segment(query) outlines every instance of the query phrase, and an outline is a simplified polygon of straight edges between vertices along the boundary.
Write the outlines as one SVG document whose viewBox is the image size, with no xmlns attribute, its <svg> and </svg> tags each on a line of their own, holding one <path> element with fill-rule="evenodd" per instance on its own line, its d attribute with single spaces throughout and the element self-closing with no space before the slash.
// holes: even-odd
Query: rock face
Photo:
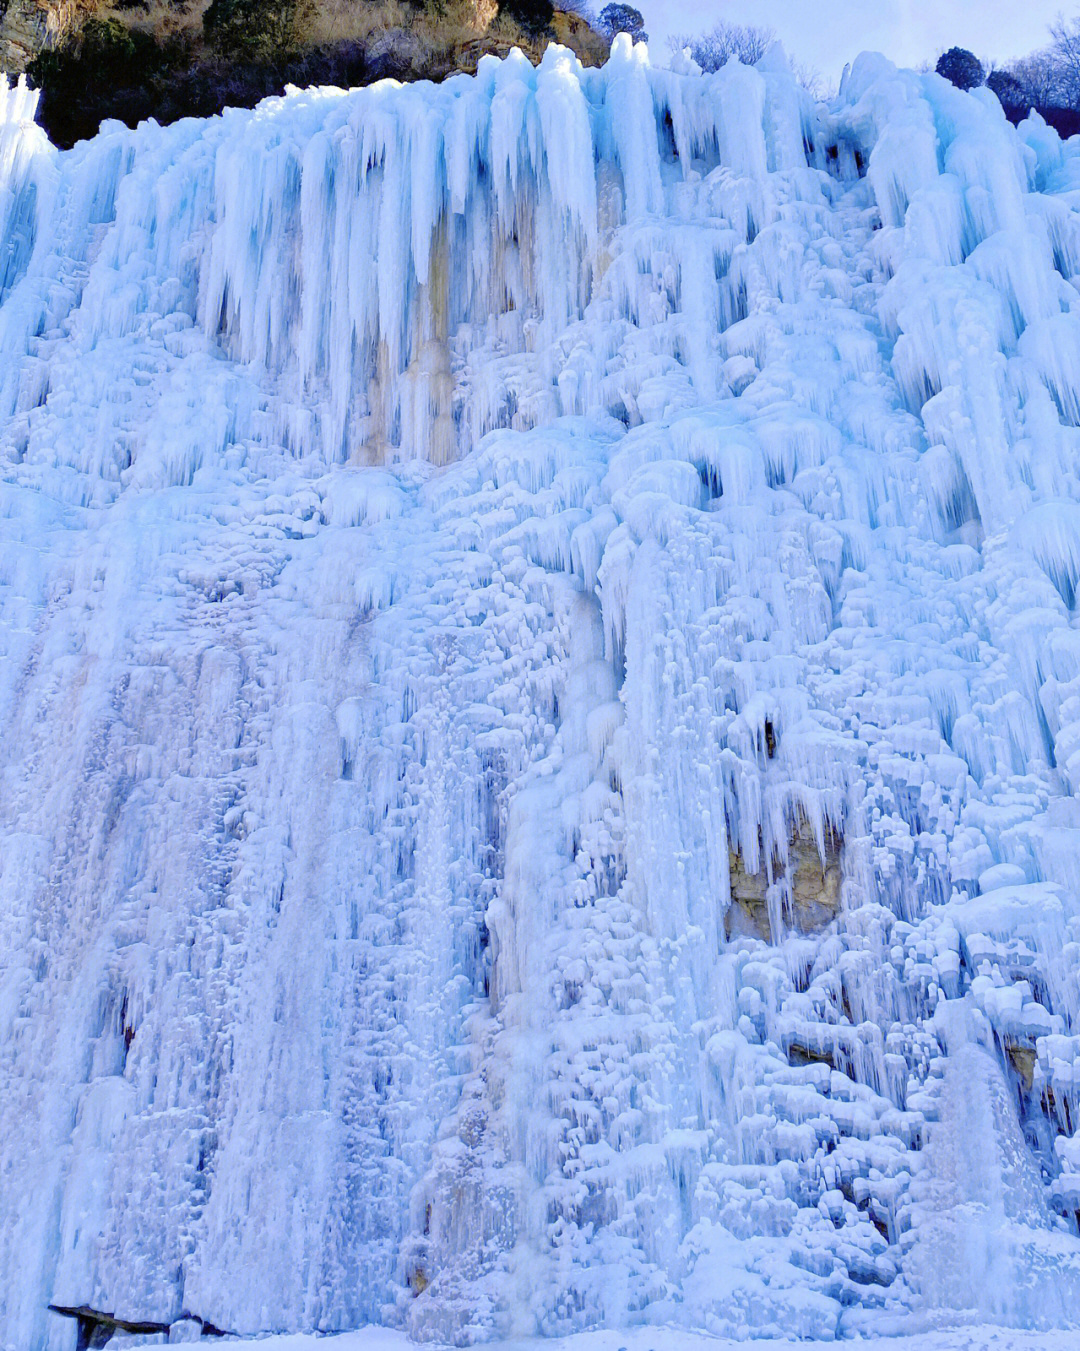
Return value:
<svg viewBox="0 0 1080 1351">
<path fill-rule="evenodd" d="M 787 928 L 802 934 L 816 934 L 837 917 L 840 909 L 842 869 L 841 843 L 834 830 L 827 831 L 823 847 L 819 847 L 806 821 L 802 822 L 787 842 L 786 857 L 777 856 L 755 874 L 747 874 L 741 853 L 733 852 L 729 855 L 730 905 L 725 915 L 725 931 L 729 939 L 737 935 L 757 938 L 769 942 L 780 942 Z"/>
<path fill-rule="evenodd" d="M 1080 614 L 1080 140 L 1064 144 L 1037 119 L 1013 129 L 990 98 L 864 56 L 830 106 L 815 106 L 775 53 L 758 68 L 659 70 L 623 38 L 600 70 L 551 47 L 537 68 L 518 53 L 440 83 L 295 90 L 250 112 L 105 132 L 61 154 L 33 121 L 33 94 L 0 83 L 0 1337 L 4 1351 L 71 1351 L 75 1319 L 172 1328 L 190 1313 L 237 1334 L 390 1322 L 427 1341 L 665 1322 L 731 1336 L 821 1339 L 971 1320 L 1059 1330 L 1080 1319 Z"/>
<path fill-rule="evenodd" d="M 94 136 L 104 120 L 120 120 L 131 126 L 151 118 L 164 126 L 187 116 L 209 116 L 227 107 L 250 107 L 292 85 L 356 87 L 384 79 L 441 81 L 459 72 L 474 73 L 484 55 L 505 56 L 517 48 L 537 62 L 550 41 L 564 42 L 588 65 L 598 65 L 608 56 L 608 42 L 578 15 L 555 11 L 550 25 L 541 33 L 499 12 L 494 0 L 456 0 L 450 5 L 385 3 L 381 0 L 314 0 L 282 6 L 277 0 L 246 0 L 238 7 L 207 6 L 207 0 L 170 0 L 169 5 L 96 5 L 90 0 L 68 0 L 39 9 L 20 0 L 10 10 L 9 36 L 0 70 L 19 71 L 44 47 L 57 49 L 51 60 L 30 67 L 43 92 L 38 117 L 55 144 L 67 148 Z"/>
<path fill-rule="evenodd" d="M 81 9 L 75 0 L 0 0 L 0 73 L 15 75 L 25 70 L 30 61 L 41 51 L 57 45 L 77 21 Z"/>
</svg>

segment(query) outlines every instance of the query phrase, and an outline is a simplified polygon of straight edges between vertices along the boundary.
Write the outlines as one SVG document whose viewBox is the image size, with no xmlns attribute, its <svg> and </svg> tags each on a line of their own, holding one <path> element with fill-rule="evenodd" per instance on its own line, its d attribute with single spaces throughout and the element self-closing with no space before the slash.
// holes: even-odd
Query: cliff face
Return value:
<svg viewBox="0 0 1080 1351">
<path fill-rule="evenodd" d="M 72 29 L 79 19 L 80 6 L 71 0 L 0 0 L 0 73 L 21 74 L 40 51 L 56 46 Z"/>
<path fill-rule="evenodd" d="M 121 120 L 131 127 L 150 117 L 164 125 L 186 116 L 208 116 L 230 106 L 250 107 L 290 85 L 356 87 L 384 78 L 440 81 L 457 72 L 474 73 L 483 54 L 506 55 L 516 46 L 537 62 L 550 41 L 570 48 L 587 67 L 606 60 L 610 44 L 579 15 L 559 10 L 541 0 L 373 0 L 114 0 L 0 0 L 9 6 L 0 22 L 0 72 L 25 72 L 43 94 L 38 116 L 54 143 L 64 148 L 93 135 L 103 119 Z"/>
<path fill-rule="evenodd" d="M 958 1319 L 1060 1328 L 1080 1317 L 1080 613 L 1080 150 L 1034 120 L 1012 129 L 993 100 L 863 57 L 831 106 L 815 106 L 776 59 L 759 69 L 661 71 L 623 40 L 598 71 L 551 47 L 538 68 L 517 54 L 438 84 L 302 91 L 212 119 L 120 127 L 60 154 L 30 118 L 32 95 L 0 88 L 0 1189 L 0 1347 L 70 1351 L 75 1331 L 47 1305 L 155 1326 L 202 1319 L 242 1334 L 392 1320 L 429 1339 L 665 1321 L 726 1334 L 819 1337 Z"/>
</svg>

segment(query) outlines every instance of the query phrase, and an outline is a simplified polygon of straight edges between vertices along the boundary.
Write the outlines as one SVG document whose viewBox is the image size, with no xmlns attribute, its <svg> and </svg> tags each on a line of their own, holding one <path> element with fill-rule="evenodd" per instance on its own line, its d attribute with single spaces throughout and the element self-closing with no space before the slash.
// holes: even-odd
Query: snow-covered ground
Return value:
<svg viewBox="0 0 1080 1351">
<path fill-rule="evenodd" d="M 675 1326 L 597 1331 L 550 1339 L 521 1339 L 488 1343 L 490 1351 L 733 1351 L 744 1351 L 748 1342 L 717 1338 Z M 980 1326 L 952 1331 L 931 1331 L 911 1336 L 860 1339 L 856 1344 L 860 1351 L 1075 1351 L 1076 1332 L 1048 1333 L 1026 1333 L 1008 1329 Z M 257 1343 L 258 1351 L 414 1351 L 416 1344 L 400 1332 L 377 1327 L 329 1337 L 315 1337 L 302 1334 L 270 1337 Z M 792 1340 L 754 1340 L 753 1351 L 790 1351 Z"/>
<path fill-rule="evenodd" d="M 160 1325 L 192 1315 L 239 1334 L 386 1324 L 436 1342 L 666 1323 L 735 1339 L 911 1333 L 913 1346 L 1065 1346 L 1080 1318 L 1080 292 L 1080 152 L 1033 118 L 1014 131 L 993 98 L 863 57 L 830 107 L 814 107 L 775 53 L 757 69 L 657 71 L 623 41 L 600 72 L 553 48 L 537 71 L 516 56 L 437 86 L 297 93 L 206 122 L 118 127 L 59 155 L 30 121 L 32 94 L 0 88 L 0 1344 L 12 1351 L 70 1351 L 77 1332 L 49 1303 Z M 666 1351 L 697 1334 L 635 1330 L 580 1343 Z M 930 1342 L 925 1328 L 991 1323 L 1038 1336 L 953 1332 Z"/>
</svg>

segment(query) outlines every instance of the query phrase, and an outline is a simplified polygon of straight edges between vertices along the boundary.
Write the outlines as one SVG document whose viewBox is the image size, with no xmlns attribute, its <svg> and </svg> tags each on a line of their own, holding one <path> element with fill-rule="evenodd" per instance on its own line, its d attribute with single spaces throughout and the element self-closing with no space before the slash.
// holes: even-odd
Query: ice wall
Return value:
<svg viewBox="0 0 1080 1351">
<path fill-rule="evenodd" d="M 49 1303 L 166 1325 L 188 1315 L 241 1334 L 396 1321 L 424 1340 L 667 1320 L 735 1335 L 834 1336 L 969 1320 L 1068 1328 L 1080 1309 L 1080 807 L 1080 340 L 1080 151 L 1033 118 L 1012 130 L 994 99 L 862 57 L 831 105 L 813 106 L 775 53 L 757 68 L 657 70 L 623 41 L 599 72 L 552 47 L 537 70 L 517 55 L 438 86 L 306 91 L 205 122 L 116 127 L 60 155 L 32 123 L 33 94 L 0 88 L 0 1345 L 70 1351 L 77 1329 Z"/>
</svg>

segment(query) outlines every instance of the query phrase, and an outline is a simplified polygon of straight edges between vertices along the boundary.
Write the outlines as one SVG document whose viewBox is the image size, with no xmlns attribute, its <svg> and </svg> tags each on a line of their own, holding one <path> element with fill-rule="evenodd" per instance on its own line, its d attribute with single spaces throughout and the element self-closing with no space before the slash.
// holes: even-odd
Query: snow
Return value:
<svg viewBox="0 0 1080 1351">
<path fill-rule="evenodd" d="M 214 119 L 103 130 L 61 154 L 32 122 L 34 94 L 0 82 L 0 1337 L 4 1351 L 72 1351 L 77 1328 L 48 1303 L 197 1330 L 189 1315 L 243 1336 L 340 1332 L 342 1349 L 544 1336 L 585 1351 L 862 1336 L 897 1346 L 1065 1348 L 1080 1318 L 1080 633 L 1080 230 L 1080 150 L 1033 117 L 1013 130 L 991 97 L 861 57 L 831 104 L 814 106 L 775 52 L 758 68 L 654 70 L 643 46 L 621 41 L 600 71 L 553 47 L 536 70 L 518 53 L 437 85 L 301 91 Z"/>
<path fill-rule="evenodd" d="M 597 1331 L 539 1341 L 512 1340 L 487 1343 L 493 1351 L 735 1351 L 747 1342 L 716 1338 L 682 1328 L 658 1327 L 646 1329 L 627 1328 L 616 1331 Z M 1072 1351 L 1075 1334 L 1028 1334 L 981 1325 L 958 1332 L 927 1332 L 915 1337 L 862 1338 L 857 1343 L 861 1351 Z M 274 1336 L 258 1341 L 260 1351 L 371 1351 L 405 1351 L 414 1346 L 402 1333 L 380 1328 L 369 1328 L 328 1338 L 299 1335 Z M 793 1345 L 789 1339 L 765 1339 L 755 1341 L 755 1351 L 773 1351 Z"/>
</svg>

